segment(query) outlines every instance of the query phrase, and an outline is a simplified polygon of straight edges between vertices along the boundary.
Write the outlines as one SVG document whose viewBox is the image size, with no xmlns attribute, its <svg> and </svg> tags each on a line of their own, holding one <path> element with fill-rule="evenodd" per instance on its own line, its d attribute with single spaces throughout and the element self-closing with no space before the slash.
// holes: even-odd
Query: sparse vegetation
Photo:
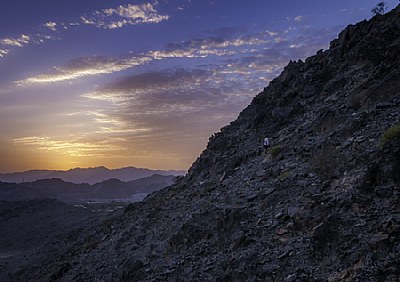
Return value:
<svg viewBox="0 0 400 282">
<path fill-rule="evenodd" d="M 271 147 L 270 151 L 272 159 L 273 159 L 282 152 L 282 148 L 278 145 Z"/>
<path fill-rule="evenodd" d="M 386 8 L 386 3 L 383 1 L 379 2 L 372 10 L 371 8 L 371 13 L 374 15 L 372 16 L 381 15 L 385 14 Z"/>
<path fill-rule="evenodd" d="M 320 151 L 315 154 L 311 160 L 311 164 L 314 170 L 321 178 L 326 179 L 330 179 L 336 176 L 340 165 L 339 161 L 339 157 L 335 150 L 336 149 L 332 146 L 327 145 L 322 147 Z"/>
<path fill-rule="evenodd" d="M 381 149 L 383 147 L 394 138 L 399 137 L 400 137 L 400 124 L 396 125 L 395 125 L 386 130 L 383 134 L 380 141 L 380 145 Z"/>
<path fill-rule="evenodd" d="M 362 103 L 363 95 L 360 93 L 354 93 L 350 95 L 348 99 L 348 103 L 351 108 L 355 110 L 357 110 L 361 107 Z"/>
<path fill-rule="evenodd" d="M 279 180 L 282 181 L 284 181 L 287 177 L 288 179 L 289 173 L 288 171 L 282 171 L 279 176 Z"/>
</svg>

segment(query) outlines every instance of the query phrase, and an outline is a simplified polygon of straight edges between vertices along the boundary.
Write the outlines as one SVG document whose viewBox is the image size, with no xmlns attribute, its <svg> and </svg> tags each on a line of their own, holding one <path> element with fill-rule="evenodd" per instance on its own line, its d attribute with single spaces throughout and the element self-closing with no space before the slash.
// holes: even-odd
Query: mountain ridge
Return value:
<svg viewBox="0 0 400 282">
<path fill-rule="evenodd" d="M 117 169 L 109 169 L 103 166 L 98 167 L 80 168 L 74 168 L 66 171 L 58 170 L 33 170 L 11 173 L 0 173 L 0 181 L 20 183 L 25 182 L 32 182 L 39 179 L 44 179 L 59 178 L 65 181 L 77 184 L 84 183 L 93 184 L 107 180 L 107 179 L 116 178 L 126 182 L 141 178 L 148 177 L 154 174 L 165 175 L 172 175 L 176 176 L 185 174 L 185 171 L 173 170 L 154 170 L 143 168 L 139 168 L 131 166 Z"/>
</svg>

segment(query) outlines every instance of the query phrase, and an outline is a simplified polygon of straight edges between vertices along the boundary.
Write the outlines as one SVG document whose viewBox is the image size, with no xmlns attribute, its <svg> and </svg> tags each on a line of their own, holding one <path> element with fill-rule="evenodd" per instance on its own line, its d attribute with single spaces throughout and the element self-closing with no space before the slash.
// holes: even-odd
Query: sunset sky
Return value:
<svg viewBox="0 0 400 282">
<path fill-rule="evenodd" d="M 302 59 L 328 47 L 330 41 L 348 24 L 371 17 L 371 9 L 379 1 L 359 0 L 174 0 L 139 1 L 98 0 L 1 0 L 0 9 L 0 173 L 35 169 L 68 169 L 76 167 L 105 166 L 111 168 L 131 166 L 159 169 L 187 169 L 206 146 L 209 136 L 234 119 L 269 82 L 279 74 L 288 61 Z M 395 7 L 398 1 L 387 1 L 389 10 Z"/>
</svg>

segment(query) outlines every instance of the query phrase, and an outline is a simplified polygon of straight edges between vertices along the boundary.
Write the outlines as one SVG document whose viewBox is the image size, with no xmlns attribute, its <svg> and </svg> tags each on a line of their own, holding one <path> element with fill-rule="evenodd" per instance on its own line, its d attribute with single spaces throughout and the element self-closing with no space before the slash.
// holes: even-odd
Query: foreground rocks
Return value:
<svg viewBox="0 0 400 282">
<path fill-rule="evenodd" d="M 345 29 L 326 51 L 321 51 L 304 62 L 291 62 L 279 77 L 270 83 L 240 115 L 238 119 L 210 138 L 207 148 L 193 165 L 188 174 L 174 185 L 151 195 L 143 202 L 130 205 L 125 211 L 93 226 L 87 234 L 80 234 L 60 253 L 31 263 L 10 276 L 15 280 L 50 281 L 396 281 L 400 275 L 400 212 L 399 207 L 400 137 L 394 137 L 380 148 L 380 139 L 385 130 L 400 122 L 400 58 L 397 53 L 400 48 L 400 7 L 384 16 L 378 16 Z M 261 146 L 264 136 L 271 137 L 273 148 L 265 153 Z"/>
</svg>

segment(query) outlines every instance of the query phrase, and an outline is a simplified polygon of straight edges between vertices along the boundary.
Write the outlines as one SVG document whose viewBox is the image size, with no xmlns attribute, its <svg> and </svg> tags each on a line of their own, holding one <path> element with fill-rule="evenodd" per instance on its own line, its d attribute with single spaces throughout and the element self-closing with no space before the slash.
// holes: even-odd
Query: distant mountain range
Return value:
<svg viewBox="0 0 400 282">
<path fill-rule="evenodd" d="M 27 182 L 31 182 L 42 179 L 49 179 L 58 178 L 64 181 L 79 184 L 84 183 L 93 184 L 102 182 L 109 179 L 118 179 L 127 182 L 142 178 L 149 177 L 155 174 L 162 175 L 170 175 L 177 176 L 186 174 L 186 171 L 168 170 L 152 170 L 144 168 L 129 167 L 117 169 L 109 169 L 103 166 L 90 168 L 75 168 L 67 171 L 55 170 L 33 170 L 21 172 L 0 174 L 0 181 L 5 182 L 20 183 Z"/>
<path fill-rule="evenodd" d="M 67 202 L 82 202 L 90 200 L 113 199 L 131 198 L 137 195 L 142 195 L 142 198 L 148 194 L 171 185 L 175 182 L 176 177 L 172 175 L 167 176 L 155 174 L 149 177 L 143 178 L 128 182 L 123 182 L 118 179 L 110 179 L 93 185 L 85 183 L 81 184 L 66 182 L 58 178 L 38 180 L 33 182 L 17 183 L 12 183 L 0 182 L 0 201 L 14 201 L 49 198 L 61 200 Z"/>
</svg>

